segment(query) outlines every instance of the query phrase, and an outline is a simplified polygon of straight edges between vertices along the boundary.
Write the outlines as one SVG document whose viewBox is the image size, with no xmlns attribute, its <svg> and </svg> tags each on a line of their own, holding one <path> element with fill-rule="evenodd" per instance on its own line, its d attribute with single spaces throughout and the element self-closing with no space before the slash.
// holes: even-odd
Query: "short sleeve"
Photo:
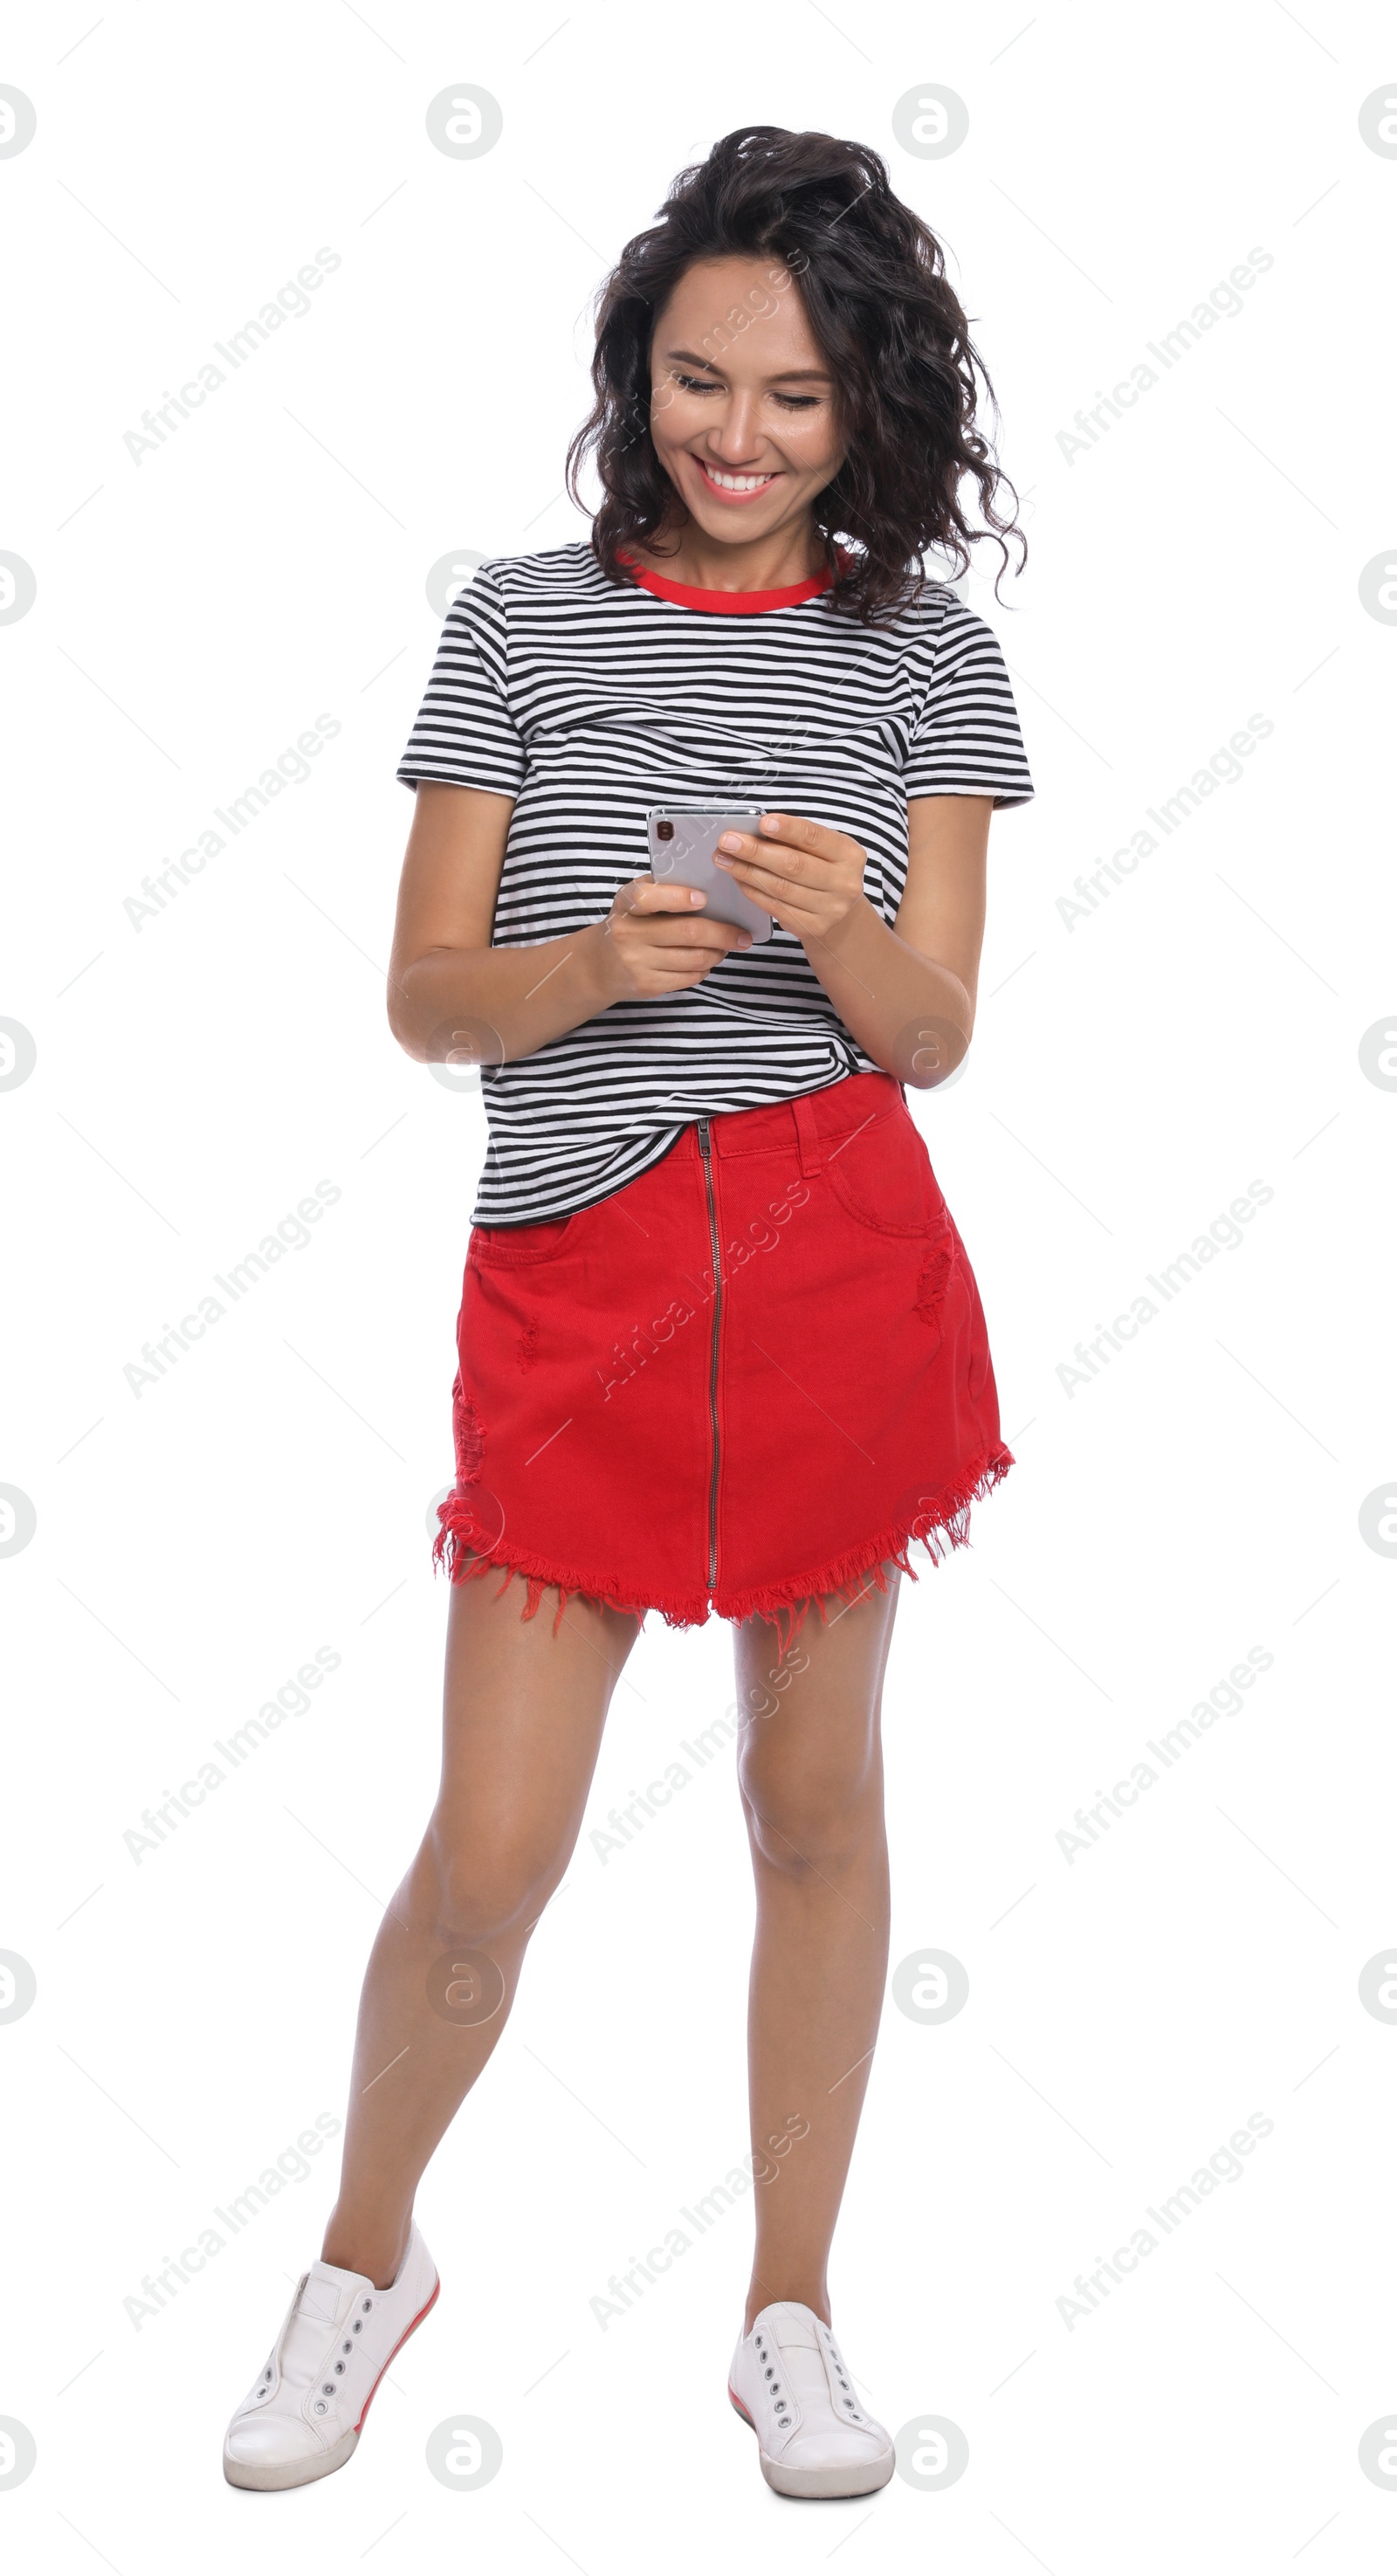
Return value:
<svg viewBox="0 0 1397 2576">
<path fill-rule="evenodd" d="M 990 627 L 952 595 L 940 630 L 930 682 L 912 734 L 904 782 L 908 798 L 946 794 L 992 795 L 996 808 L 1025 804 L 1034 794 L 1009 677 L 999 644 Z"/>
<path fill-rule="evenodd" d="M 438 650 L 422 704 L 396 776 L 406 784 L 427 780 L 483 789 L 511 797 L 517 796 L 526 771 L 526 750 L 508 706 L 508 636 L 505 598 L 491 566 L 484 565 L 458 594 L 446 617 Z"/>
</svg>

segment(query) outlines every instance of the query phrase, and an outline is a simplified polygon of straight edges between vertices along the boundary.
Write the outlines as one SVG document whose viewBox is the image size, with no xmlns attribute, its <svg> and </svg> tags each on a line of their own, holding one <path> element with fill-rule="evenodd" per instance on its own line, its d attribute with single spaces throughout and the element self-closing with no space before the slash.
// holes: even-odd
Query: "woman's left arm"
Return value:
<svg viewBox="0 0 1397 2576">
<path fill-rule="evenodd" d="M 909 799 L 909 869 L 895 927 L 889 928 L 862 891 L 866 852 L 850 837 L 804 819 L 776 813 L 764 815 L 756 835 L 724 834 L 718 853 L 737 883 L 803 943 L 812 968 L 853 1036 L 874 1062 L 915 1088 L 933 1088 L 961 1063 L 972 1038 L 986 899 L 986 858 L 992 797 L 946 795 Z"/>
</svg>

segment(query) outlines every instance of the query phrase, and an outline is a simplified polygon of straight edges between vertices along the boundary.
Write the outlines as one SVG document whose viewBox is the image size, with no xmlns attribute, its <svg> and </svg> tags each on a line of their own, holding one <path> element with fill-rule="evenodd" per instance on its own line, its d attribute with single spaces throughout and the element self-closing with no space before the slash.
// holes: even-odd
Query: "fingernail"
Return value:
<svg viewBox="0 0 1397 2576">
<path fill-rule="evenodd" d="M 720 837 L 717 847 L 722 850 L 734 854 L 740 853 L 741 847 L 741 837 L 735 833 L 725 833 Z"/>
<path fill-rule="evenodd" d="M 749 948 L 753 943 L 751 934 L 742 933 L 736 944 L 738 949 L 743 950 Z"/>
<path fill-rule="evenodd" d="M 760 829 L 770 834 L 777 832 L 781 818 L 776 815 L 764 815 L 760 821 Z"/>
</svg>

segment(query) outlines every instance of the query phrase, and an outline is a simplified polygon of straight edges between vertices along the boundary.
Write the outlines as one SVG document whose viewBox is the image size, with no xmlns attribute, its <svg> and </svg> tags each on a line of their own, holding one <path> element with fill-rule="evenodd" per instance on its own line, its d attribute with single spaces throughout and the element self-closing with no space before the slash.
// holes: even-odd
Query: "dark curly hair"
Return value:
<svg viewBox="0 0 1397 2576">
<path fill-rule="evenodd" d="M 651 551 L 677 500 L 650 436 L 650 348 L 657 316 L 682 274 L 697 261 L 737 255 L 773 255 L 796 277 L 811 330 L 832 370 L 845 462 L 813 504 L 813 519 L 833 581 L 830 604 L 863 624 L 882 624 L 921 594 L 927 550 L 947 556 L 956 575 L 969 568 L 971 546 L 988 538 L 1001 549 L 996 588 L 1016 544 L 1020 570 L 1028 549 L 1016 517 L 1017 496 L 975 420 L 980 389 L 995 418 L 993 387 L 969 336 L 968 320 L 946 276 L 943 250 L 925 223 L 893 194 L 883 158 L 856 141 L 762 125 L 738 128 L 674 180 L 655 226 L 630 240 L 597 297 L 593 408 L 568 448 L 567 489 L 580 508 L 579 467 L 593 455 L 604 495 L 591 530 L 594 555 L 610 580 L 628 580 L 621 553 L 641 542 Z M 971 527 L 960 505 L 964 482 L 975 482 L 984 527 Z"/>
</svg>

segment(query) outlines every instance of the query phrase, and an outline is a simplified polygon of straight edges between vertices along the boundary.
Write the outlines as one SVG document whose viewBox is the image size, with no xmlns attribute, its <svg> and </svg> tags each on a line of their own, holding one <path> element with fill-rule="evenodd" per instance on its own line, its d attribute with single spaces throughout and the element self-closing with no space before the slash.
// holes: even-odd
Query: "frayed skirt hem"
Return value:
<svg viewBox="0 0 1397 2576">
<path fill-rule="evenodd" d="M 917 1580 L 909 1550 L 919 1543 L 936 1564 L 951 1550 L 969 1545 L 971 1505 L 991 1494 L 1015 1462 L 1010 1451 L 1000 1442 L 973 1462 L 952 1485 L 918 1497 L 916 1512 L 887 1525 L 860 1546 L 789 1578 L 732 1592 L 723 1588 L 639 1598 L 599 1577 L 510 1545 L 503 1537 L 482 1549 L 469 1492 L 453 1494 L 439 1509 L 440 1529 L 433 1547 L 434 1563 L 445 1567 L 454 1585 L 499 1573 L 498 1599 L 516 1578 L 527 1585 L 521 1617 L 533 1618 L 547 1590 L 558 1593 L 555 1634 L 569 1599 L 576 1598 L 635 1618 L 640 1624 L 653 1610 L 675 1629 L 701 1625 L 714 1614 L 737 1625 L 756 1616 L 776 1626 L 784 1654 L 814 1605 L 827 1625 L 831 1600 L 849 1608 L 871 1588 L 886 1592 L 889 1566 Z"/>
</svg>

